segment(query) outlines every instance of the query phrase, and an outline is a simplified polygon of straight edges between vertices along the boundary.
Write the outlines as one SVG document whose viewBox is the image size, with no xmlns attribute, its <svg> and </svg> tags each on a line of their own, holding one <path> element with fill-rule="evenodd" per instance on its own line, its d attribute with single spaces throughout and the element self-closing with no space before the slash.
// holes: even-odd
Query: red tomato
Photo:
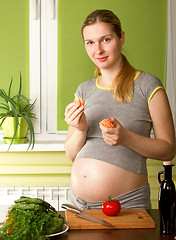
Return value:
<svg viewBox="0 0 176 240">
<path fill-rule="evenodd" d="M 102 205 L 102 209 L 103 213 L 109 216 L 114 216 L 118 214 L 119 214 L 120 210 L 121 210 L 121 206 L 119 201 L 117 200 L 112 200 L 110 196 L 109 199 L 109 200 L 104 202 Z"/>
</svg>

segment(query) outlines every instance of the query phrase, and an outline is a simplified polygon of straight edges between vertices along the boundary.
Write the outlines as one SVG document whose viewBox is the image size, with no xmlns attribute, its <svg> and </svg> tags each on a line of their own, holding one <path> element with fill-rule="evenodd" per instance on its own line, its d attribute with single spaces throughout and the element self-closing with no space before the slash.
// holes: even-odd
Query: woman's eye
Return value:
<svg viewBox="0 0 176 240">
<path fill-rule="evenodd" d="M 106 38 L 105 37 L 104 42 L 106 42 L 110 41 L 110 38 Z"/>
<path fill-rule="evenodd" d="M 93 41 L 89 41 L 88 40 L 87 45 L 92 45 L 93 43 Z"/>
</svg>

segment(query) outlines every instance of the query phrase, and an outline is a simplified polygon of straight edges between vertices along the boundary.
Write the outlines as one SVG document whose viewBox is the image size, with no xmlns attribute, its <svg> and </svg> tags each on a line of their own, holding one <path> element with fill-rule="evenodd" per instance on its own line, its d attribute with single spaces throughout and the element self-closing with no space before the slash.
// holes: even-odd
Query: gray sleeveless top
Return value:
<svg viewBox="0 0 176 240">
<path fill-rule="evenodd" d="M 99 127 L 99 122 L 104 119 L 109 117 L 113 117 L 118 120 L 123 127 L 135 133 L 149 138 L 152 126 L 152 122 L 148 106 L 149 101 L 157 90 L 164 87 L 163 86 L 160 80 L 151 74 L 142 72 L 140 72 L 134 81 L 134 94 L 132 102 L 122 104 L 118 102 L 118 100 L 113 98 L 112 93 L 112 89 L 101 88 L 98 84 L 97 79 L 92 79 L 80 84 L 75 95 L 79 98 L 83 98 L 85 101 L 85 113 L 88 126 L 87 139 L 82 149 L 78 153 L 75 159 L 86 158 L 91 158 L 103 161 L 117 166 L 135 173 L 147 174 L 146 158 L 140 155 L 134 151 L 123 145 L 111 146 L 105 143 L 102 137 L 101 129 Z"/>
</svg>

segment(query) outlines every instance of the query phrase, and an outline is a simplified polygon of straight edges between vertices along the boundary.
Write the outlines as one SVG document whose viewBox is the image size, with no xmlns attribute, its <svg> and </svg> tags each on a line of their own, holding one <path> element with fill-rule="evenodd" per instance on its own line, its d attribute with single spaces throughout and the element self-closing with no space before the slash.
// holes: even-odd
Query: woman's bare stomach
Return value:
<svg viewBox="0 0 176 240">
<path fill-rule="evenodd" d="M 109 198 L 109 196 L 114 197 L 119 196 L 142 186 L 146 185 L 148 182 L 147 175 L 134 173 L 105 162 L 99 160 L 87 158 L 82 159 L 77 159 L 73 164 L 72 168 L 71 181 L 72 189 L 75 195 L 87 201 L 101 201 L 105 200 Z"/>
</svg>

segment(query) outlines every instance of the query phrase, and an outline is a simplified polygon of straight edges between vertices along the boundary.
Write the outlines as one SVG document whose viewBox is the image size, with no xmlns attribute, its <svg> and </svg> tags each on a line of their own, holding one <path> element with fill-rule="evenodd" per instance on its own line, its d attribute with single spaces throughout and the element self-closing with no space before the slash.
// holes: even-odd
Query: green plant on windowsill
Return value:
<svg viewBox="0 0 176 240">
<path fill-rule="evenodd" d="M 3 129 L 5 134 L 4 141 L 5 143 L 10 144 L 8 150 L 10 149 L 11 145 L 11 144 L 15 144 L 26 143 L 27 139 L 26 135 L 28 130 L 29 130 L 30 136 L 30 140 L 29 145 L 27 151 L 31 146 L 31 149 L 33 149 L 35 142 L 34 128 L 33 127 L 32 119 L 36 118 L 34 113 L 32 113 L 32 111 L 35 105 L 36 99 L 31 105 L 30 100 L 29 100 L 23 95 L 21 94 L 22 86 L 22 81 L 21 72 L 20 75 L 20 82 L 19 87 L 18 94 L 11 96 L 11 90 L 13 81 L 12 77 L 9 85 L 8 94 L 2 89 L 0 89 L 0 98 L 2 102 L 0 100 L 0 127 L 2 126 Z"/>
</svg>

